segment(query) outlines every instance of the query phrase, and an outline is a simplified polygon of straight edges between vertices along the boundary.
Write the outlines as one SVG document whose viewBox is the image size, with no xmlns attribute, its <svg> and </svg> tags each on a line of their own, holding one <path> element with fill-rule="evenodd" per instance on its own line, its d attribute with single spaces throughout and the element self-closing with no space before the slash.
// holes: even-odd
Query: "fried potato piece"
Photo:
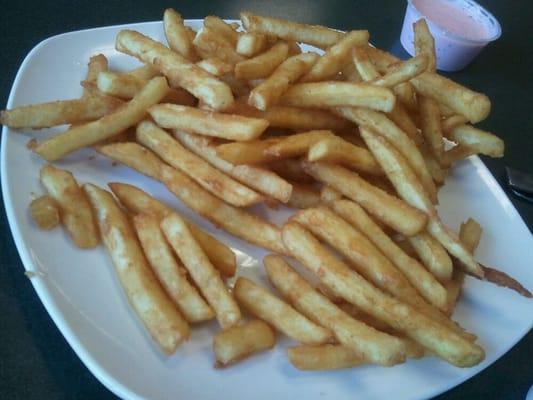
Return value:
<svg viewBox="0 0 533 400">
<path fill-rule="evenodd" d="M 215 57 L 233 66 L 246 59 L 235 51 L 235 45 L 228 41 L 226 37 L 222 35 L 216 30 L 204 26 L 201 32 L 197 34 L 193 41 L 196 51 L 203 59 L 208 58 Z M 236 34 L 229 26 L 228 28 Z"/>
<path fill-rule="evenodd" d="M 378 77 L 371 81 L 372 84 L 379 86 L 387 87 L 391 88 L 406 82 L 424 72 L 428 67 L 428 58 L 425 54 L 421 54 L 402 62 L 398 63 L 388 71 L 385 75 Z"/>
<path fill-rule="evenodd" d="M 183 22 L 181 15 L 172 8 L 169 8 L 164 11 L 163 20 L 164 33 L 167 40 L 168 45 L 171 49 L 187 59 L 191 61 L 196 61 L 198 57 L 195 52 L 189 33 Z"/>
<path fill-rule="evenodd" d="M 308 232 L 297 223 L 289 223 L 284 225 L 282 232 L 285 245 L 291 254 L 307 268 L 318 276 L 321 281 L 336 293 L 365 312 L 385 322 L 395 329 L 405 334 L 453 365 L 464 367 L 475 365 L 481 362 L 484 358 L 484 352 L 482 348 L 467 340 L 448 328 L 417 311 L 411 306 L 401 302 L 375 288 L 356 273 L 335 257 Z"/>
<path fill-rule="evenodd" d="M 159 70 L 153 66 L 149 64 L 144 64 L 144 65 L 135 69 L 125 73 L 127 76 L 143 80 L 149 80 L 157 76 L 160 76 L 161 74 Z"/>
<path fill-rule="evenodd" d="M 288 336 L 304 344 L 321 344 L 329 342 L 332 338 L 331 332 L 321 326 L 316 324 L 297 311 L 291 306 L 275 296 L 265 289 L 244 277 L 239 277 L 236 282 L 233 290 L 236 298 L 243 307 L 254 315 L 265 321 L 278 330 Z"/>
<path fill-rule="evenodd" d="M 227 23 L 219 17 L 210 15 L 204 18 L 204 27 L 208 28 L 222 37 L 227 41 L 235 48 L 237 44 L 240 35 L 231 25 Z"/>
<path fill-rule="evenodd" d="M 431 72 L 436 72 L 436 58 L 435 43 L 425 19 L 421 18 L 413 24 L 414 34 L 414 41 L 415 51 L 416 55 L 425 55 L 428 60 L 427 70 Z"/>
<path fill-rule="evenodd" d="M 2 110 L 0 113 L 0 124 L 18 129 L 22 128 L 35 129 L 39 129 L 66 124 L 77 124 L 97 119 L 109 114 L 121 106 L 123 102 L 108 96 L 87 96 L 81 99 L 56 101 L 19 107 L 8 110 Z"/>
<path fill-rule="evenodd" d="M 154 152 L 170 165 L 176 168 L 186 174 L 211 193 L 232 205 L 239 207 L 245 207 L 263 201 L 263 197 L 254 191 L 234 180 L 199 157 L 185 148 L 167 132 L 161 129 L 151 121 L 145 120 L 140 123 L 137 127 L 136 137 L 139 142 Z"/>
<path fill-rule="evenodd" d="M 189 337 L 190 331 L 187 323 L 173 303 L 167 296 L 157 281 L 148 264 L 127 217 L 121 210 L 110 193 L 92 184 L 85 184 L 83 188 L 88 197 L 96 215 L 101 235 L 109 253 L 120 282 L 131 305 L 139 318 L 143 323 L 150 334 L 164 352 L 169 355 L 175 352 L 176 348 Z"/>
<path fill-rule="evenodd" d="M 182 87 L 215 110 L 223 109 L 231 106 L 234 100 L 229 86 L 217 79 L 183 57 L 155 41 L 137 32 L 129 30 L 123 30 L 117 35 L 115 47 L 119 51 L 128 54 L 137 58 L 144 62 L 153 66 L 160 70 L 169 80 L 171 87 Z"/>
<path fill-rule="evenodd" d="M 339 200 L 340 200 L 344 197 L 342 193 L 328 185 L 323 185 L 321 188 L 320 193 L 320 197 L 322 202 L 328 204 L 328 205 L 333 202 Z"/>
<path fill-rule="evenodd" d="M 504 151 L 504 143 L 502 139 L 491 133 L 476 128 L 470 125 L 464 124 L 466 125 L 460 125 L 452 129 L 447 135 L 448 138 L 456 142 L 460 145 L 467 147 L 477 153 L 480 153 L 492 157 L 498 158 L 503 157 Z"/>
<path fill-rule="evenodd" d="M 304 163 L 304 170 L 318 181 L 328 184 L 340 192 L 347 197 L 357 202 L 380 221 L 389 226 L 395 230 L 408 236 L 413 235 L 421 231 L 425 226 L 427 222 L 427 217 L 423 212 L 367 182 L 356 173 L 336 165 L 317 162 L 319 163 Z"/>
<path fill-rule="evenodd" d="M 419 234 L 409 237 L 408 240 L 421 261 L 432 274 L 441 282 L 447 282 L 452 278 L 453 267 L 452 261 L 448 254 L 441 244 L 434 238 L 430 235 L 424 232 L 419 233 Z"/>
<path fill-rule="evenodd" d="M 145 214 L 161 220 L 166 216 L 177 211 L 152 197 L 147 193 L 140 189 L 134 186 L 122 183 L 109 183 L 109 187 L 122 204 L 130 213 L 137 214 Z M 231 277 L 235 275 L 236 269 L 236 257 L 232 250 L 214 237 L 201 229 L 192 222 L 185 219 L 185 221 L 194 238 L 208 257 L 211 262 L 220 272 L 225 277 Z"/>
<path fill-rule="evenodd" d="M 457 114 L 454 114 L 448 117 L 447 117 L 441 121 L 441 127 L 443 134 L 447 137 L 451 131 L 455 128 L 468 122 L 467 118 L 461 115 Z"/>
<path fill-rule="evenodd" d="M 53 229 L 60 224 L 60 220 L 58 204 L 51 196 L 47 195 L 43 195 L 31 201 L 29 208 L 32 218 L 40 229 L 47 230 Z"/>
<path fill-rule="evenodd" d="M 321 199 L 320 194 L 317 190 L 313 185 L 309 185 L 298 183 L 292 183 L 293 188 L 290 199 L 287 203 L 287 206 L 298 209 L 304 209 L 310 207 L 316 206 L 321 203 Z"/>
<path fill-rule="evenodd" d="M 233 70 L 233 66 L 230 64 L 223 61 L 218 58 L 214 57 L 210 57 L 200 61 L 195 64 L 205 71 L 215 76 L 220 77 L 227 74 L 231 73 Z"/>
<path fill-rule="evenodd" d="M 188 282 L 184 268 L 178 262 L 174 257 L 170 248 L 159 226 L 159 219 L 154 216 L 146 214 L 137 214 L 133 219 L 133 223 L 138 237 L 147 259 L 160 283 L 168 295 L 177 306 L 188 322 L 195 323 L 212 319 L 215 315 L 211 308 L 200 295 L 194 286 Z"/>
<path fill-rule="evenodd" d="M 232 140 L 242 140 L 246 141 L 258 138 L 265 130 L 269 125 L 268 121 L 264 119 L 246 117 L 238 115 L 225 114 L 202 110 L 190 107 L 168 104 L 158 104 L 148 110 L 151 116 L 157 124 L 164 128 L 179 129 L 189 132 Z"/>
<path fill-rule="evenodd" d="M 441 161 L 442 166 L 449 169 L 452 165 L 473 155 L 476 154 L 476 150 L 468 146 L 462 145 L 457 145 L 448 150 L 444 151 Z"/>
<path fill-rule="evenodd" d="M 151 80 L 133 99 L 122 107 L 96 121 L 73 127 L 67 131 L 54 136 L 46 140 L 37 146 L 34 151 L 48 161 L 54 161 L 74 151 L 83 147 L 92 145 L 119 134 L 129 127 L 133 126 L 142 120 L 146 115 L 146 110 L 152 105 L 157 104 L 166 94 L 169 88 L 164 77 L 156 77 Z"/>
<path fill-rule="evenodd" d="M 219 273 L 210 262 L 208 258 L 194 238 L 187 225 L 181 217 L 177 213 L 172 213 L 164 218 L 161 222 L 161 228 L 170 245 L 188 271 L 192 279 L 215 312 L 217 320 L 223 329 L 236 325 L 241 320 L 241 313 L 237 304 L 221 278 Z"/>
<path fill-rule="evenodd" d="M 358 107 L 364 107 L 380 111 L 389 112 L 393 109 L 395 102 L 395 96 L 389 89 L 363 83 L 339 82 L 314 82 L 296 84 L 290 87 L 281 98 L 281 104 L 291 106 L 325 108 L 349 106 Z"/>
<path fill-rule="evenodd" d="M 275 36 L 285 40 L 306 43 L 320 48 L 325 49 L 333 45 L 343 37 L 344 33 L 327 28 L 322 26 L 302 24 L 281 19 L 269 17 L 264 17 L 253 14 L 249 12 L 240 12 L 241 21 L 248 32 L 262 33 L 268 35 Z"/>
<path fill-rule="evenodd" d="M 303 170 L 302 164 L 300 160 L 296 159 L 284 159 L 267 164 L 268 168 L 284 178 L 292 182 L 307 184 L 310 184 L 314 182 L 314 179 Z"/>
<path fill-rule="evenodd" d="M 388 118 L 411 138 L 416 145 L 420 147 L 424 142 L 424 138 L 420 133 L 417 126 L 409 114 L 401 101 L 397 101 L 392 111 L 387 114 Z"/>
<path fill-rule="evenodd" d="M 108 61 L 106 57 L 102 54 L 98 54 L 89 58 L 88 69 L 86 77 L 85 82 L 92 84 L 96 83 L 96 80 L 99 73 L 108 70 Z M 93 93 L 90 89 L 84 88 L 82 98 L 89 96 Z"/>
<path fill-rule="evenodd" d="M 441 160 L 444 150 L 443 135 L 441 125 L 441 117 L 438 103 L 432 99 L 421 96 L 418 101 L 420 106 L 420 126 L 422 134 L 432 153 L 437 160 Z"/>
<path fill-rule="evenodd" d="M 261 320 L 256 319 L 245 323 L 239 326 L 235 326 L 217 333 L 213 338 L 213 349 L 216 361 L 214 367 L 221 368 L 233 364 L 256 353 L 273 348 L 276 340 L 275 333 L 270 326 Z"/>
<path fill-rule="evenodd" d="M 267 36 L 259 33 L 244 33 L 239 35 L 236 46 L 236 51 L 237 53 L 246 57 L 252 57 L 265 50 L 268 44 Z"/>
<path fill-rule="evenodd" d="M 264 258 L 265 267 L 270 281 L 276 288 L 294 307 L 312 320 L 331 330 L 338 341 L 354 353 L 363 361 L 390 366 L 404 361 L 405 356 L 403 344 L 397 339 L 385 333 L 379 331 L 352 318 L 321 294 L 316 291 L 279 256 L 270 255 Z"/>
<path fill-rule="evenodd" d="M 326 345 L 314 346 L 302 345 L 295 347 L 291 347 L 287 349 L 287 353 L 290 363 L 299 370 L 308 371 L 333 370 L 339 369 L 352 368 L 366 363 L 366 361 L 346 346 L 327 344 Z"/>
<path fill-rule="evenodd" d="M 369 58 L 366 50 L 368 46 L 364 45 L 353 47 L 352 56 L 353 62 L 359 74 L 364 81 L 369 82 L 379 79 L 380 75 Z"/>
<path fill-rule="evenodd" d="M 47 163 L 40 171 L 40 180 L 50 196 L 58 205 L 61 222 L 77 247 L 84 248 L 92 248 L 98 245 L 100 240 L 96 223 L 91 206 L 72 174 L 68 171 L 59 169 Z"/>
<path fill-rule="evenodd" d="M 319 57 L 314 53 L 303 53 L 288 58 L 280 64 L 268 78 L 252 90 L 248 99 L 248 104 L 258 109 L 265 111 L 273 104 L 277 104 L 282 95 L 290 86 L 290 84 L 295 82 L 304 74 L 311 69 Z"/>
<path fill-rule="evenodd" d="M 252 58 L 239 62 L 235 66 L 235 76 L 239 79 L 249 80 L 265 78 L 269 76 L 288 56 L 289 46 L 284 42 L 278 42 L 268 50 Z"/>
</svg>

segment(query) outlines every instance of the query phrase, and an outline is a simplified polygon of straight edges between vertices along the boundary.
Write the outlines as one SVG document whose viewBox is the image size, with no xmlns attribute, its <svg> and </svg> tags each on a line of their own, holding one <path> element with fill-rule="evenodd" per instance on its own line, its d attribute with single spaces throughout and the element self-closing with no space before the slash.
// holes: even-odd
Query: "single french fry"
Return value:
<svg viewBox="0 0 533 400">
<path fill-rule="evenodd" d="M 432 274 L 441 282 L 447 282 L 452 278 L 453 267 L 452 261 L 446 251 L 438 241 L 430 235 L 424 232 L 418 234 L 407 238 L 421 261 Z"/>
<path fill-rule="evenodd" d="M 217 333 L 213 338 L 213 350 L 216 360 L 215 367 L 220 368 L 233 364 L 253 354 L 273 348 L 276 340 L 275 333 L 270 326 L 261 320 L 256 319 L 245 323 L 239 326 L 235 326 Z"/>
<path fill-rule="evenodd" d="M 319 57 L 314 53 L 302 53 L 288 58 L 280 64 L 266 80 L 252 90 L 248 99 L 248 103 L 258 109 L 265 111 L 272 105 L 277 103 L 285 91 L 289 88 L 290 84 L 296 81 L 304 74 L 311 69 Z"/>
<path fill-rule="evenodd" d="M 61 222 L 77 247 L 84 248 L 91 248 L 97 246 L 100 240 L 96 223 L 90 204 L 72 174 L 68 171 L 59 169 L 47 163 L 40 171 L 40 180 L 50 196 L 58 205 Z"/>
<path fill-rule="evenodd" d="M 140 189 L 134 186 L 122 183 L 108 183 L 109 187 L 122 204 L 130 213 L 137 214 L 145 214 L 161 220 L 168 215 L 177 211 L 152 197 L 147 193 Z M 185 220 L 190 231 L 211 262 L 220 272 L 225 277 L 231 277 L 235 275 L 236 269 L 236 257 L 232 250 L 214 237 L 202 230 L 191 221 Z"/>
<path fill-rule="evenodd" d="M 366 48 L 369 47 L 365 45 L 353 47 L 352 56 L 353 62 L 359 74 L 364 81 L 369 82 L 374 81 L 380 78 L 380 74 L 377 70 L 368 56 Z"/>
<path fill-rule="evenodd" d="M 121 106 L 123 102 L 108 96 L 103 96 L 99 95 L 95 96 L 90 95 L 80 99 L 56 101 L 18 107 L 8 110 L 2 110 L 0 113 L 0 124 L 14 128 L 42 129 L 58 125 L 69 124 L 78 124 L 97 119 L 109 114 Z"/>
<path fill-rule="evenodd" d="M 370 82 L 378 86 L 389 87 L 391 88 L 408 81 L 424 72 L 428 67 L 428 57 L 424 54 L 422 54 L 397 64 L 384 75 L 377 78 Z"/>
<path fill-rule="evenodd" d="M 344 33 L 327 28 L 322 26 L 302 24 L 281 19 L 269 17 L 258 16 L 248 12 L 240 12 L 241 21 L 248 32 L 262 33 L 268 35 L 275 36 L 285 40 L 306 43 L 320 48 L 325 49 L 333 45 L 343 37 Z"/>
<path fill-rule="evenodd" d="M 284 42 L 278 42 L 268 50 L 252 58 L 240 62 L 235 65 L 235 78 L 248 80 L 264 78 L 268 77 L 288 56 L 288 45 Z"/>
<path fill-rule="evenodd" d="M 354 46 L 362 46 L 368 44 L 369 33 L 365 30 L 347 32 L 336 44 L 327 49 L 325 53 L 316 63 L 307 74 L 302 77 L 301 82 L 310 82 L 330 79 L 336 75 L 350 60 L 350 52 Z"/>
<path fill-rule="evenodd" d="M 57 202 L 49 195 L 43 195 L 31 201 L 29 208 L 32 218 L 40 229 L 47 230 L 53 229 L 60 224 L 60 220 L 59 209 Z"/>
<path fill-rule="evenodd" d="M 210 57 L 200 61 L 195 64 L 205 71 L 215 76 L 219 77 L 232 72 L 234 67 L 230 64 L 223 61 L 218 58 L 214 57 Z"/>
<path fill-rule="evenodd" d="M 421 231 L 425 226 L 427 222 L 427 216 L 421 211 L 409 205 L 405 202 L 391 195 L 367 182 L 356 173 L 336 165 L 317 162 L 319 163 L 304 163 L 304 170 L 318 181 L 328 184 L 340 192 L 345 196 L 357 202 L 370 213 L 383 223 L 397 231 L 408 236 L 413 235 Z"/>
<path fill-rule="evenodd" d="M 287 349 L 287 353 L 290 363 L 299 370 L 307 371 L 328 370 L 333 370 L 357 367 L 366 363 L 364 359 L 346 346 L 327 344 L 326 345 L 316 346 L 301 345 L 296 347 L 291 347 Z"/>
<path fill-rule="evenodd" d="M 96 147 L 96 150 L 101 154 L 114 160 L 122 163 L 136 170 L 142 170 L 142 173 L 154 179 L 158 179 L 160 172 L 160 167 L 163 162 L 148 149 L 133 142 L 125 142 L 123 143 L 114 143 Z"/>
<path fill-rule="evenodd" d="M 212 112 L 189 107 L 169 104 L 159 104 L 152 107 L 148 110 L 151 116 L 157 124 L 164 128 L 184 130 L 188 132 L 232 140 L 250 140 L 258 138 L 265 130 L 269 124 L 267 120 Z"/>
<path fill-rule="evenodd" d="M 420 133 L 415 123 L 409 114 L 406 110 L 402 102 L 397 101 L 392 111 L 387 114 L 388 118 L 410 137 L 417 146 L 421 146 L 423 144 L 424 140 L 423 136 Z"/>
<path fill-rule="evenodd" d="M 441 125 L 442 130 L 443 134 L 447 137 L 451 131 L 455 128 L 468 122 L 468 119 L 462 115 L 456 114 L 454 114 L 442 120 Z"/>
<path fill-rule="evenodd" d="M 248 33 L 250 32 L 239 35 L 236 45 L 236 52 L 241 55 L 247 57 L 251 57 L 263 51 L 267 47 L 268 43 L 266 35 L 258 33 Z"/>
<path fill-rule="evenodd" d="M 395 96 L 389 89 L 363 83 L 339 82 L 314 82 L 312 83 L 306 83 L 296 84 L 289 88 L 281 98 L 281 104 L 291 106 L 324 108 L 350 106 L 359 107 L 364 107 L 380 111 L 389 112 L 393 109 L 395 102 Z"/>
<path fill-rule="evenodd" d="M 225 160 L 234 164 L 252 164 L 267 163 L 276 160 L 287 158 L 294 158 L 306 154 L 310 146 L 322 139 L 333 135 L 332 131 L 322 130 L 317 130 L 281 137 L 277 137 L 264 140 L 244 142 L 236 142 L 223 144 L 216 147 L 218 156 Z"/>
<path fill-rule="evenodd" d="M 436 202 L 437 198 L 437 190 L 420 151 L 413 140 L 403 131 L 399 128 L 384 114 L 368 109 L 343 107 L 334 109 L 336 113 L 356 123 L 361 126 L 367 127 L 378 133 L 392 143 L 397 150 L 406 158 L 422 182 L 424 187 L 432 201 Z"/>
<path fill-rule="evenodd" d="M 415 90 L 413 86 L 410 82 L 406 82 L 399 84 L 394 87 L 393 91 L 397 97 L 398 101 L 399 101 L 412 113 L 416 113 L 418 110 L 418 103 Z"/>
<path fill-rule="evenodd" d="M 503 157 L 504 151 L 504 143 L 502 139 L 489 132 L 478 129 L 470 125 L 464 124 L 466 125 L 460 125 L 454 128 L 448 133 L 447 137 L 452 140 L 475 151 L 476 153 L 480 153 L 492 157 L 497 157 L 495 158 Z"/>
<path fill-rule="evenodd" d="M 98 54 L 91 57 L 88 64 L 88 69 L 86 77 L 85 82 L 92 84 L 96 83 L 97 77 L 100 72 L 107 71 L 108 67 L 108 61 L 106 57 L 102 54 Z M 81 97 L 86 97 L 91 95 L 91 90 L 84 87 L 83 92 L 83 96 Z"/>
<path fill-rule="evenodd" d="M 204 18 L 204 27 L 209 29 L 213 31 L 230 43 L 235 49 L 239 38 L 239 33 L 232 27 L 227 23 L 219 17 L 210 15 Z"/>
<path fill-rule="evenodd" d="M 444 310 L 447 299 L 446 292 L 441 284 L 415 259 L 406 254 L 381 228 L 357 203 L 347 200 L 341 200 L 332 202 L 333 210 L 365 235 L 405 276 L 426 300 L 438 308 Z"/>
<path fill-rule="evenodd" d="M 228 41 L 226 37 L 222 35 L 216 30 L 206 27 L 204 27 L 201 32 L 197 34 L 193 41 L 196 51 L 203 59 L 208 58 L 215 57 L 233 66 L 246 59 L 235 51 L 235 45 Z M 228 28 L 236 34 L 229 26 Z"/>
<path fill-rule="evenodd" d="M 164 77 L 156 77 L 151 80 L 133 99 L 122 107 L 96 121 L 73 127 L 66 131 L 50 138 L 46 140 L 37 146 L 34 151 L 48 161 L 54 161 L 82 147 L 89 146 L 114 136 L 131 126 L 135 125 L 146 116 L 146 110 L 152 105 L 157 104 L 166 94 L 169 88 Z"/>
<path fill-rule="evenodd" d="M 297 183 L 292 183 L 293 189 L 289 201 L 287 202 L 287 206 L 298 209 L 305 209 L 309 207 L 317 206 L 321 201 L 320 193 L 316 189 L 314 186 Z"/>
<path fill-rule="evenodd" d="M 441 160 L 444 150 L 444 145 L 441 124 L 441 117 L 438 103 L 432 99 L 421 96 L 418 101 L 420 106 L 420 125 L 422 134 L 428 146 L 437 160 Z"/>
<path fill-rule="evenodd" d="M 264 258 L 264 264 L 269 280 L 273 285 L 294 307 L 312 320 L 331 330 L 338 341 L 355 353 L 364 361 L 390 366 L 404 361 L 405 357 L 403 345 L 399 340 L 352 318 L 321 294 L 316 291 L 308 282 L 297 273 L 279 256 L 271 255 Z"/>
<path fill-rule="evenodd" d="M 385 322 L 395 329 L 403 333 L 454 365 L 464 367 L 476 365 L 484 359 L 484 352 L 482 348 L 466 339 L 447 327 L 417 311 L 411 306 L 401 302 L 375 288 L 333 255 L 308 232 L 297 223 L 286 223 L 282 230 L 283 240 L 289 252 L 307 268 L 311 271 L 326 285 L 349 302 L 355 305 L 365 312 Z"/>
<path fill-rule="evenodd" d="M 144 65 L 135 69 L 125 73 L 125 75 L 135 78 L 143 80 L 149 80 L 157 76 L 161 75 L 158 69 L 149 64 L 144 64 Z"/>
<path fill-rule="evenodd" d="M 357 146 L 350 143 L 337 136 L 333 136 L 321 140 L 310 146 L 308 151 L 307 160 L 311 162 L 320 161 L 325 162 L 338 163 L 355 170 L 373 175 L 383 175 L 381 168 L 369 151 L 362 147 Z"/>
<path fill-rule="evenodd" d="M 175 52 L 167 48 L 160 43 L 153 40 L 137 32 L 129 30 L 123 30 L 117 35 L 115 47 L 119 51 L 128 54 L 137 58 L 144 62 L 153 66 L 160 70 L 169 80 L 171 87 L 182 87 L 193 95 L 207 104 L 215 110 L 223 109 L 231 106 L 234 100 L 229 86 L 206 72 Z"/>
<path fill-rule="evenodd" d="M 443 185 L 446 177 L 448 173 L 448 169 L 443 161 L 443 159 L 445 152 L 444 152 L 439 161 L 433 154 L 432 151 L 427 148 L 429 147 L 425 144 L 419 147 L 419 148 L 424 159 L 429 172 L 431 175 L 437 186 Z"/>
<path fill-rule="evenodd" d="M 199 289 L 215 312 L 217 320 L 223 329 L 236 325 L 241 320 L 241 313 L 237 304 L 222 280 L 218 272 L 210 262 L 208 258 L 194 238 L 183 219 L 177 213 L 172 213 L 164 218 L 161 222 L 161 228 L 170 245 L 180 259 Z"/>
<path fill-rule="evenodd" d="M 329 342 L 332 338 L 332 333 L 328 329 L 316 324 L 297 311 L 291 306 L 275 296 L 265 289 L 245 277 L 239 277 L 236 282 L 233 291 L 237 300 L 243 307 L 254 315 L 265 321 L 278 330 L 288 336 L 304 344 L 321 344 Z"/>
<path fill-rule="evenodd" d="M 133 223 L 138 237 L 147 259 L 160 283 L 168 295 L 176 305 L 189 323 L 196 323 L 212 319 L 215 315 L 211 308 L 200 295 L 194 286 L 189 283 L 186 277 L 186 272 L 174 257 L 170 248 L 159 226 L 159 219 L 154 216 L 146 214 L 138 214 L 133 219 Z"/>
<path fill-rule="evenodd" d="M 436 58 L 435 43 L 425 19 L 421 18 L 413 24 L 414 34 L 414 43 L 415 51 L 416 55 L 425 55 L 428 61 L 427 70 L 431 72 L 436 72 Z"/>
<path fill-rule="evenodd" d="M 263 201 L 263 197 L 254 191 L 232 179 L 196 155 L 185 148 L 176 140 L 172 136 L 149 120 L 145 120 L 138 124 L 136 135 L 137 141 L 150 149 L 170 165 L 176 168 L 186 174 L 211 193 L 230 204 L 240 207 L 245 207 Z"/>
<path fill-rule="evenodd" d="M 406 160 L 395 148 L 382 137 L 363 127 L 360 131 L 363 138 L 376 159 L 381 165 L 383 169 L 400 196 L 408 203 L 417 208 L 426 212 L 429 217 L 427 228 L 428 233 L 440 242 L 449 253 L 457 258 L 463 263 L 466 270 L 475 277 L 483 278 L 483 271 L 473 257 L 473 256 L 461 243 L 456 235 L 443 225 L 433 205 L 415 174 Z"/>
<path fill-rule="evenodd" d="M 95 212 L 101 235 L 110 255 L 121 284 L 131 305 L 151 335 L 166 354 L 172 354 L 180 344 L 188 338 L 190 333 L 188 325 L 175 306 L 158 283 L 148 264 L 127 217 L 114 200 L 110 193 L 92 184 L 85 184 L 84 189 Z"/>
<path fill-rule="evenodd" d="M 209 138 L 187 133 L 181 131 L 175 130 L 174 135 L 186 148 L 205 160 L 218 169 L 244 184 L 285 204 L 291 197 L 292 185 L 272 172 L 266 169 L 250 165 L 234 165 L 218 157 L 215 146 L 211 144 Z"/>
<path fill-rule="evenodd" d="M 267 165 L 269 169 L 273 171 L 280 176 L 289 181 L 299 183 L 309 184 L 314 182 L 314 179 L 303 170 L 301 161 L 297 159 L 285 159 L 283 160 L 275 161 Z"/>
<path fill-rule="evenodd" d="M 191 39 L 180 14 L 171 8 L 164 10 L 163 21 L 164 32 L 169 48 L 191 61 L 195 61 L 198 57 L 195 52 Z"/>
<path fill-rule="evenodd" d="M 333 202 L 339 200 L 340 200 L 344 197 L 342 193 L 328 185 L 323 185 L 321 188 L 320 193 L 320 197 L 322 202 L 328 204 L 328 205 Z"/>
</svg>

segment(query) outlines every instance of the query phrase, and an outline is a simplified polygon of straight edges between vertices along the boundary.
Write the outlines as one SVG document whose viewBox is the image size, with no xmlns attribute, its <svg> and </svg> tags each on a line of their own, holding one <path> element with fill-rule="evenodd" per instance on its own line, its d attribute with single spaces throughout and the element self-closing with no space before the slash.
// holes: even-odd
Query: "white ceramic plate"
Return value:
<svg viewBox="0 0 533 400">
<path fill-rule="evenodd" d="M 18 250 L 26 269 L 35 273 L 32 282 L 38 295 L 61 332 L 84 363 L 101 382 L 120 397 L 136 399 L 200 398 L 263 399 L 299 398 L 312 399 L 373 399 L 393 397 L 397 399 L 418 399 L 431 397 L 455 386 L 487 367 L 506 352 L 532 328 L 533 301 L 525 299 L 510 291 L 469 278 L 455 316 L 462 325 L 479 335 L 479 342 L 486 349 L 487 359 L 475 368 L 459 369 L 433 358 L 411 361 L 393 368 L 366 366 L 351 370 L 328 372 L 299 372 L 288 363 L 284 350 L 291 342 L 282 338 L 276 348 L 225 370 L 214 370 L 211 339 L 217 328 L 216 323 L 205 324 L 194 329 L 191 340 L 185 344 L 171 357 L 162 356 L 152 342 L 128 305 L 104 248 L 83 251 L 74 247 L 61 229 L 50 232 L 39 231 L 29 217 L 28 206 L 34 193 L 43 193 L 37 176 L 44 162 L 25 148 L 30 137 L 45 137 L 55 130 L 19 134 L 4 127 L 1 154 L 2 187 L 7 215 Z M 447 225 L 455 228 L 469 216 L 481 221 L 484 231 L 478 254 L 481 262 L 502 268 L 529 288 L 533 288 L 533 240 L 521 218 L 492 176 L 478 158 L 472 158 L 455 167 L 440 195 L 441 213 Z M 103 53 L 108 57 L 111 69 L 124 70 L 138 66 L 137 61 L 114 51 L 114 39 L 119 30 L 125 28 L 136 29 L 158 40 L 164 41 L 161 22 L 153 22 L 126 26 L 102 28 L 63 34 L 44 41 L 33 49 L 22 64 L 11 92 L 7 108 L 38 102 L 79 97 L 82 91 L 78 83 L 84 78 L 87 61 L 92 54 Z M 187 210 L 162 186 L 124 167 L 111 165 L 109 160 L 94 156 L 93 151 L 83 150 L 56 164 L 72 171 L 80 182 L 92 182 L 103 186 L 113 180 L 138 185 L 187 214 L 236 250 L 239 262 L 239 274 L 246 274 L 266 285 L 260 261 L 266 252 L 227 235 Z M 259 208 L 259 212 L 278 222 L 286 215 Z M 192 20 L 189 24 L 198 29 L 202 21 Z"/>
</svg>

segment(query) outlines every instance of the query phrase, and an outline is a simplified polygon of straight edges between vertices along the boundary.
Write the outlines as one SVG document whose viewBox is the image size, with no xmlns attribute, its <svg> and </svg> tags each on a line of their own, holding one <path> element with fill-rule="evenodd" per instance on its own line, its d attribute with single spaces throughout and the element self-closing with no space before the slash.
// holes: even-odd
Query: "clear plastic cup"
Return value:
<svg viewBox="0 0 533 400">
<path fill-rule="evenodd" d="M 400 39 L 403 46 L 409 54 L 415 55 L 414 42 L 413 23 L 424 17 L 435 40 L 437 63 L 437 69 L 445 71 L 458 71 L 467 66 L 480 52 L 487 44 L 499 38 L 501 34 L 501 26 L 491 13 L 475 2 L 470 0 L 408 0 L 407 7 Z"/>
</svg>

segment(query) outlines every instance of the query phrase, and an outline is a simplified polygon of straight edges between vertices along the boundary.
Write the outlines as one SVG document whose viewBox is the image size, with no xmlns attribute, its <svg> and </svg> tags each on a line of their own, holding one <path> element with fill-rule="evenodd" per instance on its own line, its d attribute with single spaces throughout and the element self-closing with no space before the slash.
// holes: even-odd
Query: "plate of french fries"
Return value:
<svg viewBox="0 0 533 400">
<path fill-rule="evenodd" d="M 498 136 L 474 125 L 488 117 L 492 104 L 481 88 L 467 88 L 436 73 L 434 41 L 423 19 L 414 24 L 416 55 L 405 61 L 371 45 L 371 34 L 361 26 L 347 32 L 242 12 L 238 21 L 209 16 L 202 20 L 184 20 L 176 10 L 166 9 L 161 21 L 72 32 L 47 39 L 29 52 L 17 75 L 6 108 L 2 113 L 2 186 L 7 216 L 27 274 L 46 309 L 75 352 L 98 379 L 119 397 L 132 399 L 217 398 L 377 398 L 418 399 L 432 397 L 463 382 L 498 359 L 533 327 L 532 286 L 533 239 L 516 210 L 478 156 L 503 157 L 505 144 Z"/>
</svg>

